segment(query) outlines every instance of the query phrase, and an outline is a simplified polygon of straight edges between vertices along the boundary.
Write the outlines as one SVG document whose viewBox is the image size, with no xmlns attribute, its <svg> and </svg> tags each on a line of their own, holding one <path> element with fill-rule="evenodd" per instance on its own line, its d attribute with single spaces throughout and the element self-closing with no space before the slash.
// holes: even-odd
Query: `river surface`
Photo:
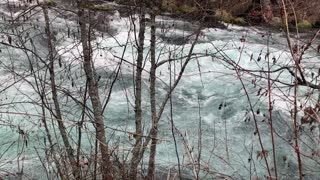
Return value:
<svg viewBox="0 0 320 180">
<path fill-rule="evenodd" d="M 180 162 L 184 172 L 192 177 L 191 160 L 201 154 L 200 161 L 204 170 L 208 166 L 212 172 L 219 172 L 231 176 L 235 179 L 250 179 L 250 176 L 265 179 L 267 172 L 264 159 L 257 155 L 261 150 L 246 92 L 248 93 L 258 124 L 264 148 L 269 152 L 267 158 L 271 171 L 273 172 L 271 136 L 268 121 L 268 96 L 265 97 L 267 85 L 267 73 L 263 72 L 268 70 L 266 54 L 269 50 L 271 71 L 284 66 L 291 66 L 292 62 L 283 33 L 264 30 L 253 27 L 241 27 L 229 25 L 227 29 L 203 28 L 194 49 L 194 54 L 180 82 L 172 94 L 172 117 L 169 102 L 166 107 L 160 122 L 156 162 L 163 169 L 177 169 L 178 164 L 172 132 L 176 136 Z M 0 75 L 0 174 L 13 176 L 22 169 L 25 174 L 25 179 L 45 179 L 43 166 L 51 166 L 47 163 L 41 164 L 40 160 L 44 160 L 44 148 L 48 146 L 42 121 L 41 98 L 36 92 L 36 81 L 30 69 L 33 65 L 37 79 L 49 79 L 48 71 L 44 69 L 44 64 L 32 53 L 6 46 L 0 45 L 1 52 Z M 99 78 L 101 100 L 105 103 L 114 76 L 121 63 L 121 69 L 104 113 L 110 146 L 119 146 L 119 153 L 127 154 L 134 141 L 124 131 L 134 132 L 134 86 L 133 79 L 134 65 L 137 55 L 132 22 L 128 17 L 122 17 L 117 13 L 108 17 L 108 25 L 99 24 L 98 30 L 93 30 L 97 38 L 92 39 L 94 64 Z M 69 17 L 50 11 L 51 25 L 55 35 L 56 58 L 61 60 L 61 68 L 56 61 L 56 76 L 61 106 L 65 123 L 72 138 L 77 139 L 77 122 L 81 120 L 81 106 L 66 94 L 69 94 L 81 101 L 85 85 L 85 79 L 80 55 L 81 49 L 77 24 Z M 293 78 L 288 71 L 282 70 L 271 74 L 271 77 L 283 83 L 272 82 L 273 120 L 278 174 L 281 179 L 298 179 L 298 173 L 296 155 L 293 145 L 293 132 L 291 115 L 293 89 L 284 84 L 293 84 Z M 166 17 L 158 16 L 157 21 L 157 62 L 165 61 L 169 58 L 180 58 L 187 55 L 194 40 L 196 24 Z M 32 17 L 30 22 L 18 27 L 24 36 L 28 35 L 25 45 L 45 60 L 47 52 L 43 16 L 40 12 Z M 177 79 L 182 64 L 186 58 L 158 66 L 156 84 L 158 110 L 170 85 L 170 77 L 172 82 Z M 143 112 L 144 132 L 147 133 L 150 129 L 151 118 L 149 100 L 149 61 L 150 29 L 147 25 L 144 53 L 145 57 L 143 76 Z M 301 133 L 301 150 L 308 156 L 319 147 L 318 129 L 312 132 L 307 127 Z M 94 129 L 89 119 L 85 117 L 82 154 L 90 154 L 94 143 Z M 319 157 L 309 158 L 302 156 L 306 179 L 317 179 L 319 172 Z M 320 57 L 310 50 L 305 56 L 303 67 L 310 67 L 306 72 L 309 80 L 313 71 L 317 73 Z M 311 90 L 303 87 L 299 89 L 298 104 L 305 107 L 313 103 L 318 91 L 308 98 L 303 95 Z M 11 31 L 1 18 L 0 29 L 1 41 L 8 41 L 6 34 Z M 19 11 L 15 14 L 10 14 L 5 4 L 0 4 L 2 17 L 16 17 Z M 47 103 L 53 107 L 49 85 L 45 85 Z M 247 70 L 239 73 L 244 85 L 245 90 L 232 64 Z M 13 43 L 21 44 L 19 38 L 12 35 Z M 49 123 L 52 118 L 48 110 L 45 117 Z M 56 124 L 50 127 L 52 132 L 58 132 Z M 203 173 L 203 179 L 211 179 Z M 172 131 L 172 120 L 175 124 Z M 121 61 L 122 54 L 125 61 Z"/>
</svg>

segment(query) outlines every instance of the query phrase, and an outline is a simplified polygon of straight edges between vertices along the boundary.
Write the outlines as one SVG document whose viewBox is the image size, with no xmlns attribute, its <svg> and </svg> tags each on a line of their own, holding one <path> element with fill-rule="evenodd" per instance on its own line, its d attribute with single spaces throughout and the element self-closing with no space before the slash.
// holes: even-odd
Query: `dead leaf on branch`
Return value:
<svg viewBox="0 0 320 180">
<path fill-rule="evenodd" d="M 257 153 L 256 158 L 257 159 L 267 158 L 269 153 L 270 152 L 266 150 L 263 150 L 255 152 Z"/>
</svg>

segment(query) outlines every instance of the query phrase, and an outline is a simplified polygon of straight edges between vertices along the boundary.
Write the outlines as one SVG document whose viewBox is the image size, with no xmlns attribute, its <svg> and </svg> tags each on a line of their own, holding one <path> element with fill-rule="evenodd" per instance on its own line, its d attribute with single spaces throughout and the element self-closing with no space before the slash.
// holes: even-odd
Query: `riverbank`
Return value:
<svg viewBox="0 0 320 180">
<path fill-rule="evenodd" d="M 212 10 L 201 11 L 196 8 L 187 6 L 183 6 L 178 8 L 172 9 L 174 8 L 163 7 L 157 11 L 159 16 L 185 21 L 194 24 L 196 24 L 201 21 L 204 28 L 216 28 L 225 29 L 229 26 L 235 25 L 245 27 L 253 27 L 262 30 L 270 31 L 278 33 L 282 33 L 285 29 L 282 17 L 276 16 L 272 18 L 272 21 L 268 22 L 264 21 L 261 13 L 257 10 L 248 10 L 244 12 L 240 13 L 235 13 L 238 15 L 235 15 L 223 9 L 217 9 L 215 8 Z M 127 17 L 133 12 L 138 12 L 139 8 L 127 2 L 130 1 L 118 1 L 120 0 L 114 2 L 96 1 L 98 9 L 107 12 L 118 11 L 122 17 Z M 293 32 L 297 32 L 297 28 L 299 33 L 307 33 L 312 32 L 319 28 L 320 28 L 320 21 L 310 22 L 306 20 L 300 21 L 295 24 L 295 22 L 291 20 L 289 23 L 289 30 Z"/>
</svg>

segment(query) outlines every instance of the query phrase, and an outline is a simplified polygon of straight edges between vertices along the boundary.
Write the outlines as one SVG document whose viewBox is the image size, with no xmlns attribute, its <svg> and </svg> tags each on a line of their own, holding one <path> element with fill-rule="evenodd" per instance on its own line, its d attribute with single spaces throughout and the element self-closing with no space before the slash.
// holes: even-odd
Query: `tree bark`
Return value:
<svg viewBox="0 0 320 180">
<path fill-rule="evenodd" d="M 159 122 L 165 107 L 172 93 L 179 83 L 186 68 L 186 67 L 191 59 L 192 53 L 195 46 L 198 40 L 200 32 L 201 26 L 200 26 L 197 33 L 194 41 L 192 44 L 188 54 L 185 62 L 184 62 L 177 78 L 174 82 L 173 86 L 168 90 L 163 101 L 162 102 L 158 112 L 157 113 L 154 124 L 158 124 L 158 122 Z M 143 156 L 143 155 L 148 145 L 151 140 L 156 140 L 157 138 L 158 130 L 155 128 L 151 128 L 150 132 L 148 134 L 145 142 L 141 145 L 140 149 L 139 158 L 138 156 L 139 163 Z M 158 141 L 154 141 L 152 142 L 156 142 Z"/>
<path fill-rule="evenodd" d="M 95 78 L 94 70 L 92 62 L 92 57 L 91 53 L 92 51 L 90 41 L 90 25 L 88 25 L 88 21 L 89 13 L 84 10 L 83 6 L 86 1 L 82 2 L 78 0 L 78 15 L 80 28 L 81 38 L 81 42 L 83 49 L 83 62 L 84 70 L 86 75 L 88 86 L 88 92 L 92 105 L 94 117 L 94 123 L 96 130 L 96 138 L 98 142 L 101 154 L 101 162 L 100 166 L 103 180 L 109 179 L 113 179 L 112 176 L 112 165 L 110 160 L 110 156 L 108 150 L 108 146 L 106 142 L 105 130 L 104 119 L 102 112 L 102 106 L 99 95 L 98 87 L 98 83 Z"/>
<path fill-rule="evenodd" d="M 156 123 L 157 114 L 156 109 L 155 87 L 156 79 L 156 65 L 155 56 L 156 36 L 155 37 L 156 29 L 156 24 L 155 20 L 156 16 L 154 12 L 152 13 L 151 14 L 151 34 L 150 55 L 151 59 L 150 80 L 150 101 L 151 109 L 152 123 L 152 127 L 150 128 L 154 129 L 155 134 L 157 134 L 158 130 L 158 123 Z M 152 180 L 154 178 L 155 168 L 155 159 L 156 151 L 157 139 L 155 138 L 156 139 L 152 139 L 151 143 L 149 159 L 148 174 L 147 178 L 148 180 Z"/>
<path fill-rule="evenodd" d="M 70 162 L 73 174 L 75 178 L 76 179 L 80 179 L 80 173 L 79 168 L 78 170 L 73 150 L 69 141 L 68 138 L 67 132 L 63 122 L 62 115 L 58 99 L 58 97 L 55 80 L 54 61 L 54 57 L 53 53 L 54 49 L 53 49 L 51 32 L 49 22 L 49 18 L 47 9 L 43 6 L 43 11 L 45 20 L 45 24 L 46 28 L 45 29 L 48 40 L 49 58 L 50 62 L 49 67 L 50 79 L 51 83 L 52 97 L 54 103 L 55 111 L 55 116 L 57 119 L 58 127 L 63 141 L 66 148 L 67 155 Z"/>
<path fill-rule="evenodd" d="M 144 47 L 145 31 L 146 26 L 145 19 L 145 8 L 143 3 L 141 7 L 141 8 L 139 24 L 140 24 L 138 43 L 138 54 L 136 67 L 135 86 L 135 125 L 136 129 L 134 137 L 135 139 L 135 143 L 132 152 L 132 157 L 131 161 L 129 179 L 134 180 L 137 178 L 137 169 L 139 162 L 140 164 L 141 159 L 142 135 L 142 109 L 141 105 L 142 85 L 142 79 L 141 75 L 142 75 L 143 54 Z"/>
</svg>

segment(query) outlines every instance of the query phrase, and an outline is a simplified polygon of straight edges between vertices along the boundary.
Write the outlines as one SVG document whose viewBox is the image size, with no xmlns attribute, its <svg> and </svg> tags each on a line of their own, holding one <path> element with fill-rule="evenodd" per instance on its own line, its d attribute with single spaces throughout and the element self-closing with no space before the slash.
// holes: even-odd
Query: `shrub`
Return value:
<svg viewBox="0 0 320 180">
<path fill-rule="evenodd" d="M 182 6 L 175 7 L 177 8 L 175 10 L 179 13 L 191 13 L 196 11 L 197 9 L 197 8 L 190 6 L 186 5 L 182 5 Z"/>
<path fill-rule="evenodd" d="M 101 11 L 108 11 L 112 10 L 112 7 L 107 5 L 96 5 L 94 6 L 90 9 Z"/>
<path fill-rule="evenodd" d="M 311 27 L 316 28 L 320 28 L 320 21 L 317 21 L 311 25 L 313 26 Z"/>
<path fill-rule="evenodd" d="M 45 5 L 50 6 L 55 6 L 56 4 L 57 3 L 53 0 L 47 0 L 46 2 L 45 0 Z"/>
<path fill-rule="evenodd" d="M 279 17 L 273 17 L 272 20 L 272 25 L 273 25 L 277 27 L 283 27 L 284 25 L 282 19 Z"/>
<path fill-rule="evenodd" d="M 177 10 L 177 6 L 173 3 L 166 3 L 168 4 L 164 4 L 162 8 L 166 11 L 171 12 L 173 12 Z"/>
<path fill-rule="evenodd" d="M 215 15 L 217 18 L 226 23 L 234 24 L 239 25 L 243 25 L 247 24 L 247 23 L 243 17 L 235 17 L 233 16 L 229 13 L 227 11 L 218 9 L 217 11 L 216 9 Z"/>
<path fill-rule="evenodd" d="M 312 28 L 312 24 L 308 21 L 307 20 L 303 20 L 303 21 L 297 23 L 297 27 L 300 29 Z"/>
<path fill-rule="evenodd" d="M 245 19 L 241 17 L 235 17 L 237 18 L 232 17 L 230 20 L 231 25 L 232 24 L 241 25 L 245 25 L 246 23 Z"/>
<path fill-rule="evenodd" d="M 118 4 L 130 4 L 133 2 L 126 0 L 116 0 L 114 1 Z"/>
</svg>

